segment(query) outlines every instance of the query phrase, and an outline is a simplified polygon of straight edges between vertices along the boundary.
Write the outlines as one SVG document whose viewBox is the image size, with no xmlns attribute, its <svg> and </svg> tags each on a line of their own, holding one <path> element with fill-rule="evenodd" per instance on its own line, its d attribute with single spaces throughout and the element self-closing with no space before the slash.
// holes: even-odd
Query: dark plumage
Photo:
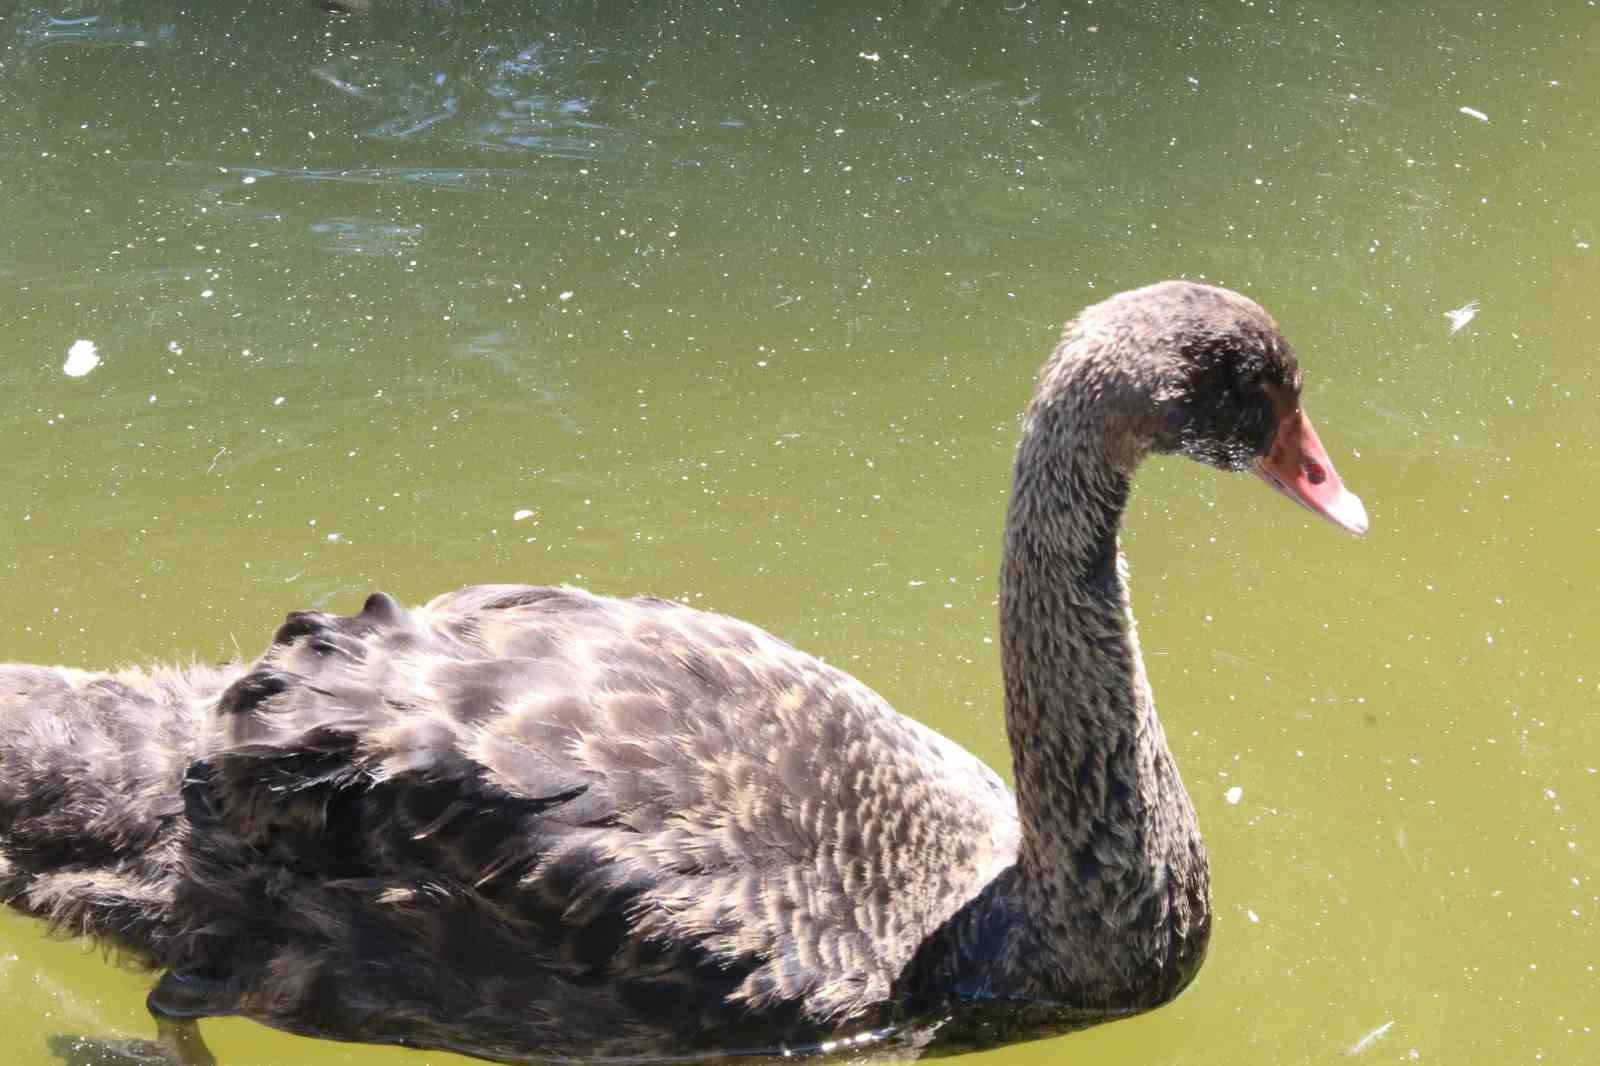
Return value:
<svg viewBox="0 0 1600 1066">
<path fill-rule="evenodd" d="M 173 1023 L 226 1013 L 324 1037 L 445 1047 L 496 1059 L 647 1057 L 807 1046 L 857 1034 L 921 1042 L 944 1022 L 940 1039 L 993 1040 L 1072 1027 L 1166 1002 L 1195 975 L 1211 924 L 1206 854 L 1145 683 L 1115 534 L 1136 464 L 1150 451 L 1182 452 L 1227 470 L 1247 468 L 1355 533 L 1366 524 L 1299 410 L 1300 371 L 1272 319 L 1229 291 L 1172 281 L 1103 301 L 1070 322 L 1023 422 L 1001 572 L 1002 656 L 1017 796 L 970 754 L 891 708 L 861 683 L 748 624 L 664 601 L 608 599 L 570 588 L 475 586 L 408 610 L 380 592 L 353 616 L 293 613 L 254 664 L 99 675 L 64 668 L 0 665 L 0 898 L 69 932 L 90 934 L 163 972 L 149 1000 L 177 1055 L 203 1060 L 203 1045 Z"/>
</svg>

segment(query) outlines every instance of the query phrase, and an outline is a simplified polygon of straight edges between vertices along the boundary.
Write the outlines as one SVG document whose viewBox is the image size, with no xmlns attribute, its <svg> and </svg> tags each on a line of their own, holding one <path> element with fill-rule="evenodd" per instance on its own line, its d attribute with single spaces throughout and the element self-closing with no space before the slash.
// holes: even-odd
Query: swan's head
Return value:
<svg viewBox="0 0 1600 1066">
<path fill-rule="evenodd" d="M 1103 403 L 1111 399 L 1125 441 L 1135 453 L 1162 452 L 1183 454 L 1224 471 L 1250 471 L 1291 499 L 1350 533 L 1363 535 L 1369 523 L 1360 499 L 1345 489 L 1301 404 L 1302 377 L 1295 355 L 1270 315 L 1251 299 L 1225 289 L 1183 281 L 1170 281 L 1118 294 L 1085 310 L 1068 326 L 1056 358 L 1047 366 L 1044 385 L 1079 394 L 1087 382 Z"/>
</svg>

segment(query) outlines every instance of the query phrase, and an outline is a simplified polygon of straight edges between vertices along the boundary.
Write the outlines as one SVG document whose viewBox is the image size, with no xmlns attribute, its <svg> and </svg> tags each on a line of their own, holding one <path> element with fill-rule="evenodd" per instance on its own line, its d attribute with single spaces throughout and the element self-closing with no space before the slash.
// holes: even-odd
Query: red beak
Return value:
<svg viewBox="0 0 1600 1066">
<path fill-rule="evenodd" d="M 1359 537 L 1368 530 L 1368 516 L 1358 496 L 1345 490 L 1309 419 L 1298 405 L 1282 417 L 1269 453 L 1252 464 L 1251 471 L 1286 496 L 1346 531 Z"/>
</svg>

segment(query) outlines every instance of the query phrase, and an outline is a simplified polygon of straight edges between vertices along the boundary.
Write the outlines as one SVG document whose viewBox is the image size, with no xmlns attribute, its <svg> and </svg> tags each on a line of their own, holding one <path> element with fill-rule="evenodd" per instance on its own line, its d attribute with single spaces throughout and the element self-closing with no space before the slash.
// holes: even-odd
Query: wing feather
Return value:
<svg viewBox="0 0 1600 1066">
<path fill-rule="evenodd" d="M 750 625 L 660 600 L 611 600 L 566 587 L 479 586 L 443 596 L 412 612 L 379 593 L 356 615 L 291 614 L 264 657 L 221 696 L 224 742 L 190 773 L 186 807 L 211 853 L 191 855 L 196 958 L 227 936 L 277 944 L 280 1011 L 301 1009 L 320 981 L 352 979 L 374 949 L 404 953 L 406 938 L 436 946 L 453 931 L 498 944 L 456 974 L 481 997 L 502 952 L 520 959 L 547 1001 L 586 987 L 585 1009 L 636 1019 L 643 989 L 678 1005 L 659 985 L 669 978 L 699 987 L 697 1011 L 646 1014 L 664 1026 L 692 1032 L 708 1027 L 705 989 L 718 988 L 722 1020 L 782 1009 L 821 1025 L 856 1017 L 880 1000 L 922 939 L 1015 857 L 1015 805 L 997 777 L 956 746 L 892 710 L 866 686 Z M 280 990 L 284 973 L 298 980 L 302 996 Z"/>
</svg>

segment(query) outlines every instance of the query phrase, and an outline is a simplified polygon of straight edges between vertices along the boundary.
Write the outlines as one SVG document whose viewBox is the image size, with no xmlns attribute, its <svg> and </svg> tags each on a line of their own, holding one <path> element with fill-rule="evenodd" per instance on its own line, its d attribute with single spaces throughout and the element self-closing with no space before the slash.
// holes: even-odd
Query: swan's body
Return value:
<svg viewBox="0 0 1600 1066">
<path fill-rule="evenodd" d="M 258 663 L 227 668 L 98 675 L 60 668 L 0 666 L 0 898 L 74 932 L 91 933 L 164 971 L 150 1005 L 165 1020 L 231 1013 L 326 1037 L 449 1047 L 492 1058 L 641 1057 L 793 1047 L 950 1014 L 971 1005 L 1040 1005 L 1059 1027 L 1147 1008 L 1177 995 L 1199 968 L 1209 933 L 1209 876 L 1198 830 L 1145 684 L 1115 532 L 1136 463 L 1150 450 L 1178 450 L 1234 470 L 1253 462 L 1283 490 L 1350 529 L 1365 526 L 1298 408 L 1299 374 L 1270 317 L 1241 296 L 1188 283 L 1168 283 L 1105 301 L 1070 324 L 1025 420 L 1002 565 L 1001 626 L 1007 714 L 1018 794 L 951 741 L 898 714 L 862 683 L 745 623 L 662 601 L 602 599 L 577 589 L 469 587 L 411 611 L 378 593 L 355 615 L 292 614 Z M 1296 475 L 1323 466 L 1308 489 Z"/>
</svg>

